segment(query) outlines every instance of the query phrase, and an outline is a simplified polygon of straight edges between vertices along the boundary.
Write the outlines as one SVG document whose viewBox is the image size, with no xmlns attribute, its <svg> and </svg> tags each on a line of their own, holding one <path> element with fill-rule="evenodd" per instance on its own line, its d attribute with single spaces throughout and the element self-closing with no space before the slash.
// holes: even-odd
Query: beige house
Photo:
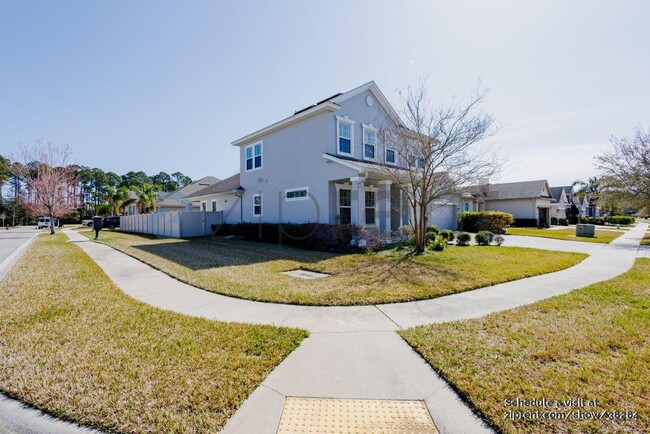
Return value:
<svg viewBox="0 0 650 434">
<path fill-rule="evenodd" d="M 536 180 L 532 181 L 492 184 L 487 181 L 479 185 L 470 188 L 470 193 L 463 196 L 463 211 L 502 211 L 512 214 L 515 219 L 535 220 L 538 226 L 546 226 L 550 224 L 552 196 L 550 187 L 546 180 Z"/>
</svg>

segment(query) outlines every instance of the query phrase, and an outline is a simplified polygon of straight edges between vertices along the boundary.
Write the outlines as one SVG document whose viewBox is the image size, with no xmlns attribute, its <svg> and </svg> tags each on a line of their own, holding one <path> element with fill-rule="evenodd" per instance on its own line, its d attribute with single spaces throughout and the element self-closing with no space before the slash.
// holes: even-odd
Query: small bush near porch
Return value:
<svg viewBox="0 0 650 434">
<path fill-rule="evenodd" d="M 343 255 L 303 250 L 285 246 L 220 238 L 187 240 L 179 239 L 160 239 L 117 232 L 102 232 L 100 241 L 139 259 L 182 281 L 217 293 L 255 300 L 312 305 L 347 305 L 387 303 L 431 298 L 564 269 L 581 261 L 586 256 L 581 254 L 510 247 L 482 246 L 457 247 L 451 246 L 443 251 L 414 256 L 396 249 L 363 254 L 359 253 Z M 303 280 L 280 273 L 303 268 L 331 275 L 325 279 Z"/>
</svg>

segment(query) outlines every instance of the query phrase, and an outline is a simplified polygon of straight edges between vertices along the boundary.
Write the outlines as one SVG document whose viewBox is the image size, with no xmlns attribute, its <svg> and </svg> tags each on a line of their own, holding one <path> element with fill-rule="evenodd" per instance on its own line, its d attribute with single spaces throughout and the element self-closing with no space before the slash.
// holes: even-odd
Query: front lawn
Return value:
<svg viewBox="0 0 650 434">
<path fill-rule="evenodd" d="M 539 237 L 564 240 L 589 242 L 598 243 L 608 243 L 617 238 L 624 233 L 624 231 L 614 230 L 605 230 L 597 228 L 595 237 L 576 237 L 574 228 L 558 229 L 521 228 L 507 228 L 507 235 L 515 235 Z"/>
<path fill-rule="evenodd" d="M 601 433 L 625 432 L 650 433 L 650 297 L 650 259 L 638 259 L 632 270 L 616 278 L 524 307 L 495 314 L 479 319 L 417 327 L 399 333 L 492 424 L 507 433 L 532 432 L 578 432 Z M 541 420 L 530 417 L 516 421 L 505 417 L 511 411 L 557 411 L 567 414 L 572 411 L 635 411 L 639 419 L 622 419 L 622 415 L 610 414 L 600 420 L 573 418 L 566 420 Z M 551 406 L 508 406 L 506 398 L 565 400 L 572 398 L 598 401 L 596 406 L 555 407 Z"/>
<path fill-rule="evenodd" d="M 642 239 L 640 244 L 646 246 L 650 245 L 650 232 L 646 232 L 646 233 L 643 239 Z"/>
<path fill-rule="evenodd" d="M 394 250 L 365 254 L 335 255 L 258 242 L 219 239 L 158 239 L 140 235 L 103 231 L 100 241 L 137 258 L 189 284 L 215 292 L 249 299 L 299 304 L 330 305 L 372 304 L 425 299 L 564 269 L 581 261 L 586 255 L 574 253 L 555 252 L 521 248 L 488 246 L 451 247 L 440 253 L 432 253 L 414 257 Z M 331 274 L 327 278 L 311 280 L 298 279 L 280 273 L 300 268 Z"/>
<path fill-rule="evenodd" d="M 68 243 L 65 235 L 41 236 L 0 284 L 0 391 L 59 417 L 113 432 L 138 433 L 182 432 L 193 433 L 218 432 L 243 401 L 284 358 L 301 343 L 307 332 L 301 330 L 210 321 L 161 310 L 136 301 L 122 293 L 92 260 L 76 245 Z"/>
</svg>

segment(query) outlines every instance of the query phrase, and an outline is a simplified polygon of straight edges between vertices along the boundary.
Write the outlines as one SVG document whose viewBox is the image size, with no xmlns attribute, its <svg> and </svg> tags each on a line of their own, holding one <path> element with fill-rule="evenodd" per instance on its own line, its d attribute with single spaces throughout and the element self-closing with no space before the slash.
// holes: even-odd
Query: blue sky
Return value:
<svg viewBox="0 0 650 434">
<path fill-rule="evenodd" d="M 484 109 L 494 115 L 503 128 L 489 142 L 510 160 L 501 181 L 547 178 L 554 185 L 594 175 L 592 157 L 608 147 L 609 135 L 629 135 L 636 125 L 647 127 L 650 116 L 650 1 L 493 1 L 489 2 L 379 1 L 104 1 L 0 1 L 0 154 L 9 154 L 18 145 L 40 138 L 73 146 L 76 162 L 120 173 L 131 170 L 183 172 L 194 178 L 209 175 L 225 178 L 238 170 L 237 152 L 230 142 L 330 95 L 375 80 L 391 102 L 398 104 L 398 91 L 426 76 L 432 103 L 465 95 L 478 81 L 491 90 Z"/>
</svg>

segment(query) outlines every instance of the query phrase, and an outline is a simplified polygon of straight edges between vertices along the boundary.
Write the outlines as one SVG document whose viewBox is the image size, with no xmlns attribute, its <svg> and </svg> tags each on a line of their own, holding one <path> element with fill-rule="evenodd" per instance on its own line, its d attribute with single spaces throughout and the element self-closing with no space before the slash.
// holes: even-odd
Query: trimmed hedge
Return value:
<svg viewBox="0 0 650 434">
<path fill-rule="evenodd" d="M 450 230 L 442 230 L 439 235 L 444 238 L 448 241 L 453 241 L 455 237 L 454 231 Z"/>
<path fill-rule="evenodd" d="M 480 212 L 463 212 L 459 214 L 458 219 L 459 229 L 463 231 L 475 232 L 484 231 L 489 231 L 495 233 L 505 233 L 506 228 L 512 225 L 514 221 L 512 214 L 498 211 L 484 211 Z"/>
<path fill-rule="evenodd" d="M 248 241 L 256 241 L 293 246 L 310 250 L 343 252 L 357 249 L 351 245 L 352 240 L 364 240 L 367 248 L 374 248 L 377 241 L 371 234 L 367 234 L 361 227 L 353 225 L 309 223 L 298 224 L 290 223 L 277 224 L 269 223 L 246 223 L 212 225 L 213 234 L 219 236 L 233 235 L 242 237 Z"/>
<path fill-rule="evenodd" d="M 471 241 L 472 237 L 469 233 L 465 232 L 459 232 L 456 237 L 457 241 L 457 245 L 461 246 L 465 246 L 469 245 L 470 241 Z"/>
<path fill-rule="evenodd" d="M 494 237 L 494 233 L 493 233 L 489 231 L 480 231 L 475 235 L 475 240 L 478 245 L 490 245 Z"/>
<path fill-rule="evenodd" d="M 561 226 L 568 226 L 569 224 L 568 220 L 564 218 L 560 218 L 559 220 L 558 218 L 558 224 Z"/>
<path fill-rule="evenodd" d="M 605 221 L 610 224 L 616 225 L 617 224 L 626 225 L 630 225 L 634 223 L 634 218 L 630 216 L 626 216 L 616 215 L 614 216 L 609 216 L 605 218 Z"/>
<path fill-rule="evenodd" d="M 537 227 L 537 220 L 535 219 L 514 219 L 513 227 Z"/>
<path fill-rule="evenodd" d="M 551 217 L 551 225 L 558 225 L 558 218 L 556 217 Z"/>
</svg>

